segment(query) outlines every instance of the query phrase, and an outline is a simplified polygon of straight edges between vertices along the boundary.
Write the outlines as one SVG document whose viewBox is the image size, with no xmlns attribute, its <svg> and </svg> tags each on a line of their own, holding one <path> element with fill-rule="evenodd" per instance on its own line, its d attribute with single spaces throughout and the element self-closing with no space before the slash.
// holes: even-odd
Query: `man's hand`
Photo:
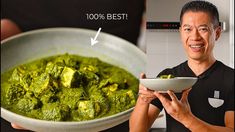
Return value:
<svg viewBox="0 0 235 132">
<path fill-rule="evenodd" d="M 1 19 L 1 40 L 5 39 L 14 35 L 21 33 L 21 31 L 19 27 L 12 21 L 8 19 Z M 11 123 L 12 127 L 16 129 L 25 129 L 13 123 Z"/>
<path fill-rule="evenodd" d="M 190 92 L 191 88 L 187 89 L 188 90 L 183 91 L 181 99 L 179 100 L 173 92 L 168 90 L 167 92 L 170 98 L 169 100 L 166 96 L 165 96 L 160 93 L 156 92 L 153 93 L 156 95 L 156 96 L 161 102 L 163 106 L 169 115 L 170 115 L 176 120 L 180 122 L 185 125 L 190 125 L 190 121 L 186 119 L 192 115 L 189 103 L 188 102 L 188 93 Z"/>
<path fill-rule="evenodd" d="M 8 19 L 1 19 L 1 40 L 5 39 L 14 35 L 21 33 L 21 31 L 19 27 L 12 21 Z"/>
<path fill-rule="evenodd" d="M 21 128 L 23 127 L 17 125 L 13 123 L 11 123 L 11 126 L 15 129 L 27 130 L 25 128 Z"/>
<path fill-rule="evenodd" d="M 157 97 L 154 95 L 154 91 L 147 88 L 140 84 L 139 87 L 139 96 L 142 101 L 146 103 L 150 103 L 150 102 Z M 141 78 L 146 78 L 146 75 L 142 73 L 141 76 Z"/>
</svg>

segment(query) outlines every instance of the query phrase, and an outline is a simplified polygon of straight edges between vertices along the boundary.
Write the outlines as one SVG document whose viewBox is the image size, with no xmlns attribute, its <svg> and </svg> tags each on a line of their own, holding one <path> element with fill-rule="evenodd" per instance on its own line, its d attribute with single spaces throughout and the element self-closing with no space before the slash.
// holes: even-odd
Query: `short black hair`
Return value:
<svg viewBox="0 0 235 132">
<path fill-rule="evenodd" d="M 201 0 L 194 0 L 196 1 L 192 1 L 185 4 L 182 9 L 180 15 L 180 26 L 182 23 L 182 18 L 185 13 L 189 11 L 196 12 L 202 11 L 203 12 L 207 13 L 211 16 L 212 22 L 214 26 L 215 27 L 219 26 L 219 14 L 216 6 L 209 2 Z"/>
</svg>

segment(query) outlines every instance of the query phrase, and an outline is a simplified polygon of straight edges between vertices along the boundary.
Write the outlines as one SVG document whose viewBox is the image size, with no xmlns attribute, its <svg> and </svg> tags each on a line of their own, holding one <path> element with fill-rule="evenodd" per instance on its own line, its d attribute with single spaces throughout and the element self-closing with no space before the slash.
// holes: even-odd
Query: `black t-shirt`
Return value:
<svg viewBox="0 0 235 132">
<path fill-rule="evenodd" d="M 216 61 L 213 65 L 202 74 L 198 76 L 198 81 L 193 85 L 191 90 L 188 96 L 188 99 L 192 113 L 198 118 L 206 122 L 214 125 L 225 126 L 224 117 L 226 111 L 234 111 L 234 69 L 231 68 L 225 65 L 220 61 Z M 190 77 L 197 77 L 193 72 L 188 65 L 187 61 L 171 69 L 166 69 L 157 76 L 168 74 L 172 74 L 177 77 L 181 77 L 185 76 Z M 166 116 L 167 130 L 169 132 L 184 132 L 190 131 L 186 127 L 174 119 L 166 112 Z M 163 108 L 161 103 L 157 98 L 150 103 L 162 110 Z M 177 93 L 176 95 L 179 100 L 181 97 L 182 93 Z M 217 104 L 218 106 L 214 105 Z"/>
<path fill-rule="evenodd" d="M 2 0 L 1 3 L 2 3 L 1 18 L 7 18 L 12 20 L 17 23 L 23 31 L 27 31 L 35 29 L 43 28 L 56 27 L 69 27 L 86 28 L 96 30 L 100 27 L 102 28 L 102 32 L 110 33 L 125 39 L 135 44 L 136 44 L 139 35 L 140 27 L 142 20 L 142 15 L 144 11 L 144 0 Z M 112 15 L 112 20 L 110 16 L 108 18 L 107 14 L 113 14 Z M 87 18 L 87 13 L 88 15 L 93 14 Z M 126 16 L 120 14 L 128 14 Z"/>
</svg>

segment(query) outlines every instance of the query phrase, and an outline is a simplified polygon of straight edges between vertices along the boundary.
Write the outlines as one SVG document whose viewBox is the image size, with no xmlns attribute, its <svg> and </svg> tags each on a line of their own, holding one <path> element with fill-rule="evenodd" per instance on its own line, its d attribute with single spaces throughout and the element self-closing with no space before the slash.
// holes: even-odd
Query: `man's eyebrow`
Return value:
<svg viewBox="0 0 235 132">
<path fill-rule="evenodd" d="M 206 24 L 201 24 L 203 25 L 199 25 L 198 27 L 210 27 Z M 192 27 L 192 26 L 188 24 L 184 24 L 183 27 Z"/>
<path fill-rule="evenodd" d="M 192 27 L 188 24 L 184 24 L 183 27 Z"/>
<path fill-rule="evenodd" d="M 203 25 L 199 25 L 198 27 L 210 27 L 206 24 L 201 24 Z"/>
</svg>

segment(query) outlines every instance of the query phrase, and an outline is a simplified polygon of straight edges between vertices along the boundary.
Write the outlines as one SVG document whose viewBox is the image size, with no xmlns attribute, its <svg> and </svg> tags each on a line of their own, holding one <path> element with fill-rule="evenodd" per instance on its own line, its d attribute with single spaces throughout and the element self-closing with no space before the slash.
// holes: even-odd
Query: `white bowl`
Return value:
<svg viewBox="0 0 235 132">
<path fill-rule="evenodd" d="M 146 87 L 152 90 L 153 90 L 165 93 L 167 90 L 171 90 L 176 93 L 179 93 L 186 89 L 191 87 L 196 83 L 197 79 L 196 77 L 174 77 L 176 78 L 166 79 L 155 78 L 153 79 L 140 79 L 140 83 Z"/>
<path fill-rule="evenodd" d="M 1 73 L 14 66 L 34 60 L 40 58 L 54 55 L 67 53 L 72 54 L 78 54 L 84 56 L 97 57 L 104 61 L 117 66 L 124 68 L 138 78 L 141 72 L 145 72 L 146 62 L 146 55 L 142 51 L 132 44 L 122 39 L 112 35 L 104 33 L 100 33 L 96 40 L 100 41 L 95 45 L 91 47 L 90 41 L 90 37 L 94 37 L 96 35 L 96 31 L 88 30 L 84 29 L 66 28 L 52 28 L 48 29 L 44 29 L 27 32 L 10 38 L 5 40 L 1 42 Z M 1 117 L 10 122 L 13 122 L 25 128 L 33 131 L 50 132 L 62 132 L 66 131 L 73 132 L 86 132 L 99 131 L 107 129 L 122 123 L 129 119 L 130 114 L 133 108 L 117 114 L 103 118 L 86 121 L 76 122 L 59 122 L 39 120 L 30 118 L 13 113 L 8 110 L 1 107 Z"/>
</svg>

